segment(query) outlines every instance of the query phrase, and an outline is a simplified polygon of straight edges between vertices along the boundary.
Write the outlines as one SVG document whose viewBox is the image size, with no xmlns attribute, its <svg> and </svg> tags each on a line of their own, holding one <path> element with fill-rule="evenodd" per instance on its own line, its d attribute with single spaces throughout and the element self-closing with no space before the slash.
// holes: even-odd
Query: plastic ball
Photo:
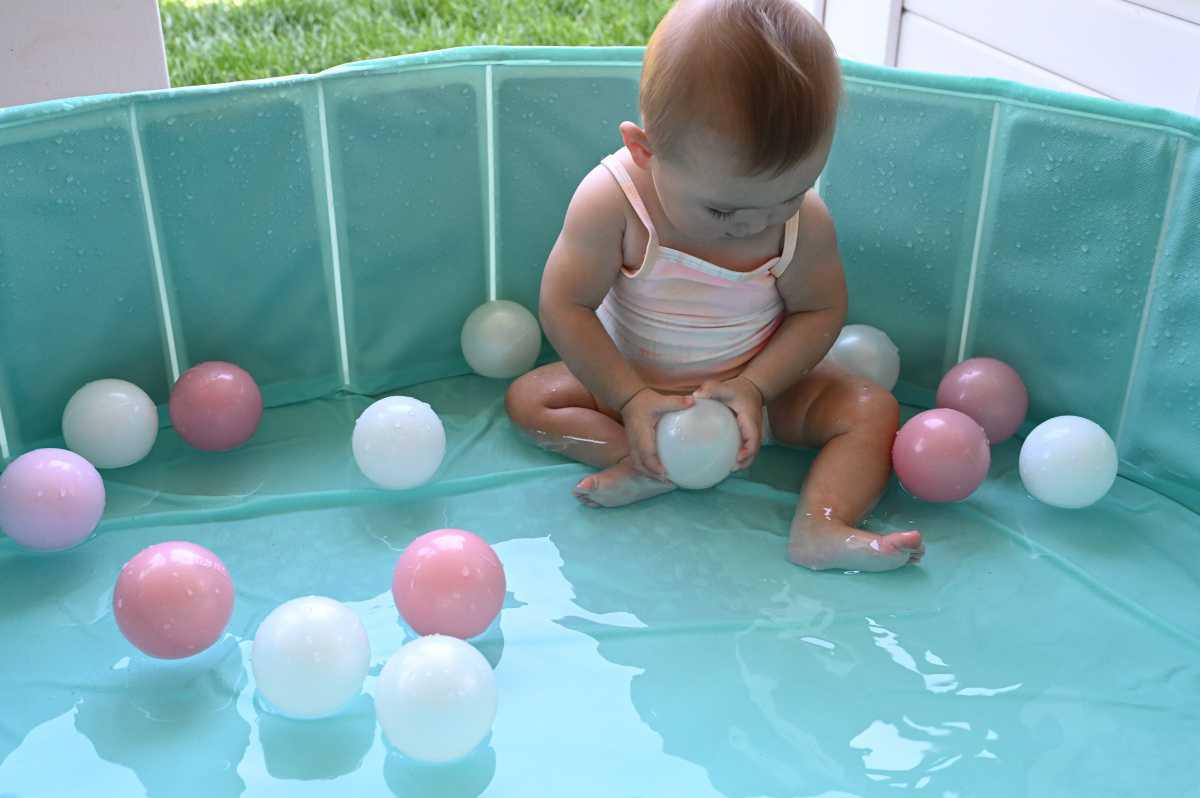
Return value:
<svg viewBox="0 0 1200 798">
<path fill-rule="evenodd" d="M 501 561 L 493 548 L 476 534 L 459 529 L 442 529 L 427 533 L 415 539 L 403 552 L 394 570 L 392 591 L 397 608 L 404 619 L 419 635 L 440 634 L 466 639 L 482 633 L 501 612 L 506 592 L 506 577 Z"/>
<path fill-rule="evenodd" d="M 211 361 L 196 365 L 183 374 L 172 390 L 169 401 L 169 413 L 172 423 L 180 437 L 195 448 L 207 451 L 225 451 L 239 447 L 251 438 L 257 429 L 263 414 L 263 399 L 258 386 L 250 374 L 236 365 L 220 361 Z"/>
<path fill-rule="evenodd" d="M 539 325 L 533 314 L 520 304 L 505 300 L 494 300 L 477 307 L 468 317 L 461 331 L 461 347 L 468 364 L 479 375 L 490 378 L 509 379 L 522 375 L 533 367 L 541 351 L 542 335 Z"/>
<path fill-rule="evenodd" d="M 375 686 L 375 708 L 384 736 L 399 752 L 412 759 L 434 763 L 449 762 L 466 756 L 486 738 L 491 729 L 497 709 L 497 691 L 494 673 L 484 656 L 469 644 L 453 637 L 435 635 L 420 638 L 401 647 L 386 663 Z"/>
<path fill-rule="evenodd" d="M 1024 420 L 1028 409 L 1028 392 L 1018 373 L 1004 362 L 990 358 L 973 358 L 958 364 L 943 377 L 936 394 L 936 406 L 957 410 L 969 416 L 982 426 L 990 443 L 994 445 L 1009 439 L 1017 431 Z"/>
<path fill-rule="evenodd" d="M 349 607 L 333 599 L 319 596 L 309 596 L 289 601 L 275 608 L 261 623 L 254 637 L 251 659 L 258 689 L 271 706 L 283 714 L 298 718 L 312 718 L 326 716 L 339 710 L 360 693 L 370 662 L 370 647 L 367 633 L 361 621 Z"/>
<path fill-rule="evenodd" d="M 428 404 L 410 397 L 394 396 L 378 400 L 367 408 L 357 419 L 352 438 L 352 451 L 357 464 L 365 476 L 379 486 L 388 489 L 408 489 L 423 484 L 433 477 L 443 460 L 446 443 L 444 427 L 436 412 Z"/>
<path fill-rule="evenodd" d="M 984 482 L 990 466 L 990 449 L 984 430 L 969 416 L 952 409 L 934 409 L 916 415 L 903 426 L 895 438 L 892 455 L 894 468 L 903 487 L 917 498 L 931 502 L 954 502 L 967 498 Z"/>
<path fill-rule="evenodd" d="M 724 480 L 735 467 L 742 442 L 741 433 L 733 413 L 725 404 L 709 399 L 698 399 L 691 408 L 666 414 L 660 420 L 657 427 L 657 442 L 659 457 L 671 482 L 681 488 L 697 490 L 710 488 Z"/>
<path fill-rule="evenodd" d="M 98 468 L 110 469 L 130 466 L 144 459 L 154 445 L 158 432 L 158 413 L 155 404 L 142 389 L 130 382 L 114 379 L 103 379 L 86 384 L 71 397 L 63 413 L 62 426 L 66 446 L 82 456 Z"/>
<path fill-rule="evenodd" d="M 120 631 L 136 647 L 150 656 L 162 659 L 180 659 L 202 652 L 218 640 L 228 624 L 234 605 L 234 588 L 226 567 L 214 553 L 199 545 L 181 541 L 172 541 L 154 545 L 142 550 L 124 565 L 117 580 L 113 598 L 113 610 Z"/>
<path fill-rule="evenodd" d="M 19 544 L 35 550 L 50 551 L 68 548 L 86 539 L 96 529 L 105 509 L 106 495 L 102 478 L 92 465 L 76 453 L 60 449 L 47 448 L 32 451 L 14 460 L 0 476 L 0 529 Z"/>
<path fill-rule="evenodd" d="M 830 362 L 856 375 L 870 380 L 890 391 L 896 386 L 900 371 L 899 350 L 886 333 L 872 326 L 861 324 L 844 326 L 824 360 Z"/>
<path fill-rule="evenodd" d="M 1035 428 L 1023 443 L 1019 458 L 1019 472 L 1026 490 L 1037 499 L 1047 504 L 1061 508 L 1076 509 L 1092 505 L 1106 495 L 1114 483 L 1118 469 L 1118 456 L 1114 442 L 1104 429 L 1090 420 L 1076 416 L 1060 416 L 1046 421 Z"/>
</svg>

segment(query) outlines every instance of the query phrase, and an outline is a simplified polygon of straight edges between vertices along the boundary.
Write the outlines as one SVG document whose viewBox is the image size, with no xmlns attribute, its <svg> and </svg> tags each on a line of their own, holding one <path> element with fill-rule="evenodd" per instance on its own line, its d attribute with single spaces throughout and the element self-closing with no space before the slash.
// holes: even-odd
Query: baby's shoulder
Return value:
<svg viewBox="0 0 1200 798">
<path fill-rule="evenodd" d="M 820 196 L 815 190 L 811 190 L 805 197 L 797 214 L 797 252 L 814 247 L 827 246 L 836 240 L 836 232 L 831 214 Z"/>
<path fill-rule="evenodd" d="M 840 271 L 840 259 L 837 253 L 836 231 L 829 210 L 816 191 L 810 191 L 806 196 L 797 215 L 797 226 L 795 248 L 791 261 L 785 269 L 782 280 L 785 286 L 800 286 L 809 283 L 817 273 L 831 268 Z"/>
<path fill-rule="evenodd" d="M 583 178 L 576 189 L 567 211 L 564 229 L 597 237 L 623 234 L 626 224 L 626 203 L 623 193 L 609 171 L 603 165 L 598 165 Z"/>
<path fill-rule="evenodd" d="M 814 188 L 806 194 L 798 212 L 800 233 L 819 234 L 826 234 L 832 226 L 832 218 L 826 204 Z"/>
</svg>

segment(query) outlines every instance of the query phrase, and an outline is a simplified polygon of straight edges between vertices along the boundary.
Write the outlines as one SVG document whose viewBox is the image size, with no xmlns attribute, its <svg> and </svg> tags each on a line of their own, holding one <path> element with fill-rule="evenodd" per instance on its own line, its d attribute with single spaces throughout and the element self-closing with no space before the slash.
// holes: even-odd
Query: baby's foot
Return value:
<svg viewBox="0 0 1200 798">
<path fill-rule="evenodd" d="M 626 458 L 614 466 L 585 478 L 574 488 L 574 495 L 584 504 L 591 507 L 618 507 L 653 497 L 674 490 L 673 484 L 656 480 L 637 472 Z"/>
<path fill-rule="evenodd" d="M 792 562 L 815 570 L 836 569 L 862 571 L 887 571 L 920 561 L 924 553 L 924 545 L 919 531 L 897 532 L 881 536 L 854 528 L 833 520 L 799 518 L 793 522 L 788 554 Z"/>
</svg>

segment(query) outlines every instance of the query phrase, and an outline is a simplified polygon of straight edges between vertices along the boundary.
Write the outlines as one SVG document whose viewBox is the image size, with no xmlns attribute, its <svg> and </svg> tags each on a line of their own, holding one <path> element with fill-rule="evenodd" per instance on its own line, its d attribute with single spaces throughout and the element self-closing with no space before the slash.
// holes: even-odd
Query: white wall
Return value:
<svg viewBox="0 0 1200 798">
<path fill-rule="evenodd" d="M 0 0 L 0 107 L 50 99 L 101 93 L 163 88 L 169 85 L 157 0 Z"/>
<path fill-rule="evenodd" d="M 1049 88 L 1102 96 L 1200 115 L 1200 0 L 824 0 L 821 4 L 822 19 L 843 56 L 857 60 L 929 71 L 1007 78 Z"/>
</svg>

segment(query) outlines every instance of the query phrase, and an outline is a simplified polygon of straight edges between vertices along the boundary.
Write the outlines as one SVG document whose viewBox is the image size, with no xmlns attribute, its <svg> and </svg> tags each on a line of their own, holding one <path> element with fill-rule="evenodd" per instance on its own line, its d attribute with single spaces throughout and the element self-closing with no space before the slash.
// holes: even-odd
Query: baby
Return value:
<svg viewBox="0 0 1200 798">
<path fill-rule="evenodd" d="M 625 146 L 588 174 L 577 188 L 543 275 L 540 303 L 541 324 L 564 361 L 532 371 L 512 384 L 506 401 L 510 417 L 538 443 L 601 470 L 578 483 L 575 495 L 588 506 L 620 506 L 674 490 L 656 453 L 656 423 L 665 413 L 685 409 L 702 397 L 722 402 L 734 412 L 743 438 L 737 467 L 749 468 L 764 440 L 819 449 L 790 528 L 789 559 L 812 569 L 888 570 L 921 560 L 924 550 L 919 531 L 877 536 L 854 527 L 881 496 L 891 473 L 890 453 L 900 414 L 889 391 L 821 362 L 844 323 L 847 303 L 843 270 L 829 213 L 813 187 L 829 156 L 841 91 L 840 72 L 832 44 L 818 23 L 794 0 L 680 0 L 660 23 L 647 47 L 640 89 L 643 127 L 626 121 L 619 128 Z"/>
</svg>

